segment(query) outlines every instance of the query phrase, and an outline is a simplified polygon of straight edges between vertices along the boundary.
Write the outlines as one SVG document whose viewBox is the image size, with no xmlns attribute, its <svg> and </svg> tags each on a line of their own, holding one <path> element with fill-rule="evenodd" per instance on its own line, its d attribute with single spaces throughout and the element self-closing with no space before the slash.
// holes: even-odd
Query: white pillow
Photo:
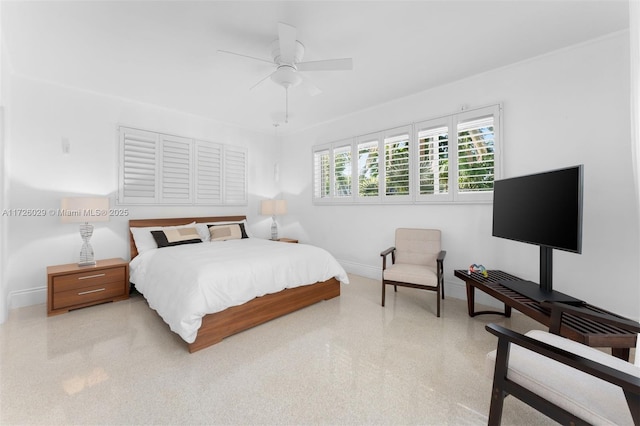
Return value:
<svg viewBox="0 0 640 426">
<path fill-rule="evenodd" d="M 243 223 L 245 231 L 248 237 L 252 238 L 252 234 L 250 233 L 246 219 L 240 221 L 224 221 L 218 222 L 196 223 L 195 225 L 198 232 L 203 242 L 210 242 L 210 237 L 209 225 L 223 225 L 236 224 Z"/>
<path fill-rule="evenodd" d="M 192 223 L 183 225 L 161 227 L 163 226 L 145 227 L 131 227 L 130 229 L 134 239 L 138 254 L 143 254 L 142 253 L 151 249 L 155 249 L 158 247 L 156 242 L 151 233 L 151 231 L 170 229 L 176 229 L 183 228 L 192 227 L 197 224 L 193 221 Z"/>
</svg>

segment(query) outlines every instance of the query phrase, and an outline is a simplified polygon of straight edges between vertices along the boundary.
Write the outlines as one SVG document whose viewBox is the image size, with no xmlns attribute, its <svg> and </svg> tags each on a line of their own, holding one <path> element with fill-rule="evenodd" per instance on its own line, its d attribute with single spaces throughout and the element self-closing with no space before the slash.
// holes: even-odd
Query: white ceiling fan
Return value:
<svg viewBox="0 0 640 426">
<path fill-rule="evenodd" d="M 219 53 L 235 55 L 267 63 L 276 68 L 275 70 L 252 86 L 250 91 L 269 79 L 285 89 L 286 93 L 286 109 L 285 122 L 288 122 L 288 89 L 303 84 L 313 97 L 322 91 L 302 72 L 313 71 L 335 71 L 352 70 L 353 62 L 351 58 L 347 58 L 302 62 L 305 49 L 304 45 L 296 38 L 297 31 L 295 27 L 284 23 L 278 23 L 278 38 L 271 43 L 271 60 L 264 59 L 225 50 L 218 50 Z"/>
</svg>

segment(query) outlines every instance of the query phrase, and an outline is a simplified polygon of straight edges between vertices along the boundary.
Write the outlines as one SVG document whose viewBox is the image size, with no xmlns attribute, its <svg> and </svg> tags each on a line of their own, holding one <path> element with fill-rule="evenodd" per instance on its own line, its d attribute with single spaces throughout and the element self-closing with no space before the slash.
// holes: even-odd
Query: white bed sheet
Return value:
<svg viewBox="0 0 640 426">
<path fill-rule="evenodd" d="M 340 264 L 326 250 L 310 245 L 285 243 L 253 238 L 216 242 L 208 242 L 155 249 L 142 253 L 130 262 L 130 280 L 169 326 L 188 343 L 194 343 L 204 315 L 221 311 L 230 307 L 243 304 L 257 297 L 291 288 L 327 280 L 334 277 L 343 283 L 348 283 L 348 276 Z"/>
</svg>

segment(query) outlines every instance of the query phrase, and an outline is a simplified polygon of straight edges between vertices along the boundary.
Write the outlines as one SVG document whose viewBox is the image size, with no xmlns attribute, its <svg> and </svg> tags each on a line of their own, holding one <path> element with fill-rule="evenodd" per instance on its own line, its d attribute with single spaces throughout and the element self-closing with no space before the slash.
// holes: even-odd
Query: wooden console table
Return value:
<svg viewBox="0 0 640 426">
<path fill-rule="evenodd" d="M 550 310 L 544 308 L 537 302 L 501 285 L 500 281 L 523 281 L 520 278 L 499 270 L 489 270 L 487 278 L 477 271 L 469 274 L 467 270 L 455 270 L 454 275 L 466 282 L 468 313 L 471 317 L 484 314 L 498 314 L 510 317 L 512 308 L 517 310 L 548 327 L 551 326 Z M 592 320 L 575 316 L 570 314 L 565 314 L 560 329 L 560 335 L 583 344 L 594 347 L 610 347 L 613 355 L 628 361 L 631 347 L 635 347 L 637 335 L 626 330 Z M 499 300 L 504 303 L 504 312 L 492 311 L 475 311 L 475 292 L 476 288 Z M 622 317 L 592 305 L 586 304 L 581 308 L 597 313 Z"/>
</svg>

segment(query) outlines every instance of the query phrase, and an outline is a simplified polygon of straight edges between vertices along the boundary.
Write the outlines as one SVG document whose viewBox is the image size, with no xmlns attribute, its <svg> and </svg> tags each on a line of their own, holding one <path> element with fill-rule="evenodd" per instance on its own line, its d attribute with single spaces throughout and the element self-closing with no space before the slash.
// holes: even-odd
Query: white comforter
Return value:
<svg viewBox="0 0 640 426">
<path fill-rule="evenodd" d="M 324 281 L 333 277 L 344 283 L 348 283 L 347 274 L 334 257 L 324 250 L 310 245 L 283 243 L 254 238 L 219 242 L 208 242 L 155 249 L 145 252 L 133 259 L 130 264 L 130 280 L 169 326 L 188 343 L 194 342 L 204 315 L 221 311 L 229 307 L 243 304 L 258 296 L 278 292 L 284 289 Z"/>
</svg>

